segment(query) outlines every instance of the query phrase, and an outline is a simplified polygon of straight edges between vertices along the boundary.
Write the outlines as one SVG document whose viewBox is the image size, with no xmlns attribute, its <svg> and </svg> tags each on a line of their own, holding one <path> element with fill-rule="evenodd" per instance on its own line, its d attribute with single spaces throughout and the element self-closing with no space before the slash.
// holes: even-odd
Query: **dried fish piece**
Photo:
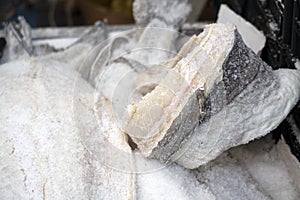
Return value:
<svg viewBox="0 0 300 200">
<path fill-rule="evenodd" d="M 131 137 L 143 154 L 148 157 L 153 157 L 165 162 L 175 161 L 186 168 L 195 168 L 215 158 L 230 147 L 246 143 L 253 139 L 264 135 L 276 127 L 287 115 L 299 99 L 299 71 L 280 70 L 274 73 L 268 66 L 249 49 L 245 46 L 237 31 L 232 26 L 215 24 L 209 26 L 197 37 L 192 37 L 191 41 L 183 47 L 183 51 L 188 51 L 187 56 L 180 59 L 171 67 L 168 73 L 154 90 L 144 96 L 138 104 L 129 105 L 127 115 L 125 115 L 123 128 Z"/>
<path fill-rule="evenodd" d="M 57 61 L 39 58 L 26 60 L 18 60 L 14 62 L 10 62 L 0 66 L 1 117 L 0 126 L 2 131 L 0 135 L 0 179 L 0 198 L 5 199 L 28 199 L 33 198 L 58 199 L 76 199 L 80 198 L 95 199 L 149 199 L 158 197 L 162 199 L 176 198 L 191 199 L 215 199 L 208 187 L 198 182 L 191 172 L 175 164 L 171 166 L 165 166 L 157 161 L 145 159 L 132 152 L 127 142 L 127 137 L 117 126 L 109 101 L 100 95 L 95 94 L 90 85 L 81 78 L 80 74 L 64 64 Z M 149 173 L 148 169 L 158 169 Z"/>
<path fill-rule="evenodd" d="M 276 85 L 274 79 L 269 76 L 269 81 L 265 78 L 255 80 L 247 86 L 245 90 L 237 96 L 234 100 L 218 113 L 198 126 L 195 131 L 196 134 L 191 139 L 192 142 L 178 152 L 177 156 L 182 155 L 176 162 L 177 162 L 189 168 L 193 168 L 209 161 L 213 159 L 221 153 L 231 147 L 247 143 L 255 138 L 265 135 L 278 126 L 283 119 L 287 116 L 290 111 L 295 105 L 300 97 L 300 72 L 296 70 L 281 69 L 273 72 L 275 78 L 280 82 Z M 190 161 L 192 157 L 194 160 Z"/>
<path fill-rule="evenodd" d="M 99 54 L 96 60 L 93 64 L 88 80 L 94 86 L 107 98 L 113 103 L 118 102 L 115 109 L 120 117 L 124 111 L 125 106 L 128 104 L 129 94 L 133 93 L 137 87 L 136 83 L 136 77 L 142 72 L 173 57 L 177 54 L 176 41 L 179 36 L 178 32 L 176 31 L 185 20 L 190 11 L 190 7 L 186 1 L 163 1 L 165 2 L 139 0 L 134 2 L 133 9 L 136 24 L 146 28 L 140 28 L 121 33 L 114 37 L 109 39 L 108 43 Z M 170 9 L 178 14 L 165 16 L 166 10 L 170 11 Z M 136 94 L 139 99 L 141 94 Z M 181 12 L 180 16 L 177 12 Z M 141 93 L 142 91 L 137 92 Z"/>
<path fill-rule="evenodd" d="M 99 147 L 107 141 L 103 135 L 95 118 L 93 110 L 94 91 L 88 83 L 81 79 L 79 74 L 63 63 L 48 59 L 33 59 L 19 60 L 0 65 L 0 100 L 1 108 L 0 113 L 1 119 L 0 150 L 0 193 L 1 199 L 76 199 L 80 198 L 89 199 L 129 199 L 132 195 L 131 183 L 134 180 L 130 174 L 117 171 L 107 166 L 94 155 L 104 150 Z M 92 145 L 90 141 L 97 145 L 97 152 L 92 152 L 95 148 L 91 149 L 86 145 Z"/>
<path fill-rule="evenodd" d="M 124 74 L 129 74 L 127 80 L 122 82 L 129 87 L 125 87 L 122 91 L 132 92 L 136 87 L 134 83 L 138 73 L 170 59 L 175 56 L 177 52 L 176 45 L 176 41 L 179 36 L 177 31 L 182 24 L 186 19 L 190 11 L 190 7 L 186 1 L 169 0 L 161 2 L 156 0 L 154 1 L 136 0 L 133 4 L 133 11 L 136 24 L 145 28 L 140 28 L 119 34 L 115 37 L 109 38 L 108 43 L 99 54 L 92 67 L 89 77 L 89 82 L 103 92 L 104 96 L 114 102 L 112 99 L 112 94 L 103 90 L 103 88 L 109 88 L 106 86 L 111 86 L 109 90 L 112 91 L 116 90 L 115 86 L 119 83 L 111 83 L 120 80 L 120 76 L 124 76 Z M 165 15 L 167 10 L 176 13 L 176 15 Z M 117 100 L 120 102 L 124 102 L 124 100 Z M 115 69 L 112 74 L 111 69 Z M 109 77 L 113 77 L 110 81 Z M 117 54 L 113 55 L 115 51 Z"/>
<path fill-rule="evenodd" d="M 200 93 L 199 88 L 205 88 L 203 92 L 207 98 L 214 85 L 221 81 L 222 77 L 222 65 L 232 45 L 232 41 L 234 37 L 234 31 L 233 27 L 222 25 L 211 25 L 199 36 L 193 36 L 185 45 L 171 64 L 170 69 L 165 77 L 153 91 L 147 94 L 143 98 L 137 106 L 133 104 L 128 107 L 129 111 L 127 116 L 125 116 L 124 129 L 133 139 L 137 143 L 139 148 L 145 155 L 149 156 L 157 144 L 165 136 L 164 132 L 170 128 L 172 123 L 179 125 L 180 121 L 173 123 L 175 118 L 182 119 L 182 116 L 178 117 L 182 109 L 187 104 L 186 112 L 191 111 L 187 114 L 182 112 L 186 119 L 194 113 L 194 119 L 189 120 L 191 124 L 184 124 L 191 131 L 198 123 L 201 110 L 193 108 L 199 108 L 196 92 Z M 157 116 L 151 116 L 152 105 L 156 105 L 162 110 Z M 181 133 L 188 135 L 190 131 L 185 133 Z M 149 115 L 146 119 L 145 115 Z M 191 99 L 188 105 L 189 98 Z M 149 125 L 144 127 L 144 124 Z M 154 129 L 151 127 L 158 127 Z"/>
</svg>

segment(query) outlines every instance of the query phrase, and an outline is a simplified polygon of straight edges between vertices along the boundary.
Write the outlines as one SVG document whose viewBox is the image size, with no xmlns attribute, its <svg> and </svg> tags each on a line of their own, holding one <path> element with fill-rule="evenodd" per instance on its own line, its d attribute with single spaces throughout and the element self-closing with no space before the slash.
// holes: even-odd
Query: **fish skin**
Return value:
<svg viewBox="0 0 300 200">
<path fill-rule="evenodd" d="M 207 108 L 205 112 L 207 117 L 215 114 L 228 104 L 239 94 L 253 81 L 258 78 L 268 78 L 268 76 L 272 76 L 271 72 L 272 68 L 265 63 L 249 48 L 245 44 L 239 32 L 235 28 L 235 35 L 232 49 L 231 50 L 223 64 L 222 68 L 223 70 L 223 75 L 222 79 L 214 88 L 207 99 Z"/>
</svg>

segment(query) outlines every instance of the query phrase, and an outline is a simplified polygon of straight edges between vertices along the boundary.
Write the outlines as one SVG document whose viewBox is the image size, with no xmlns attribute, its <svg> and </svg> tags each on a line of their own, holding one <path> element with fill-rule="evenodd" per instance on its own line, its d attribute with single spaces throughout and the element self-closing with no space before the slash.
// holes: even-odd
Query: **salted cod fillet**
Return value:
<svg viewBox="0 0 300 200">
<path fill-rule="evenodd" d="M 143 97 L 141 101 L 129 105 L 123 119 L 123 129 L 134 141 L 145 157 L 155 158 L 165 163 L 174 161 L 187 168 L 195 168 L 210 161 L 231 147 L 246 143 L 255 138 L 265 135 L 278 125 L 295 105 L 299 98 L 299 71 L 293 70 L 279 70 L 275 72 L 248 48 L 246 47 L 234 26 L 221 24 L 213 24 L 206 27 L 203 33 L 198 36 L 193 36 L 184 46 L 177 56 L 167 66 L 170 70 L 154 89 Z"/>
</svg>

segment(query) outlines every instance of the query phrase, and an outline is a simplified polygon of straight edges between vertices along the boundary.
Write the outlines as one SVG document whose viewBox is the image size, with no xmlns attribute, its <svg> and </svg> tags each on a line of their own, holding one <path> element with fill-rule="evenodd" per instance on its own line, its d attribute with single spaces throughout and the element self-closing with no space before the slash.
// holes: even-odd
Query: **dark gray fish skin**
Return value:
<svg viewBox="0 0 300 200">
<path fill-rule="evenodd" d="M 237 30 L 235 30 L 235 38 L 233 47 L 222 67 L 223 71 L 223 77 L 222 81 L 217 84 L 214 88 L 207 100 L 206 106 L 207 104 L 206 116 L 210 116 L 215 114 L 221 110 L 225 106 L 231 102 L 234 98 L 244 90 L 247 86 L 249 84 L 256 79 L 268 79 L 272 72 L 272 68 L 262 61 L 251 49 L 246 46 Z M 260 84 L 264 84 L 263 82 Z"/>
</svg>

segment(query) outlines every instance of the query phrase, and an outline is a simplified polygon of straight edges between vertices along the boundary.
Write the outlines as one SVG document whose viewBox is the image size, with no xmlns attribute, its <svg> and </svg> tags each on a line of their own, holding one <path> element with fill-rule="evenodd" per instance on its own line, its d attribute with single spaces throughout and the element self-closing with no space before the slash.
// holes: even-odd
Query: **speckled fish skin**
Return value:
<svg viewBox="0 0 300 200">
<path fill-rule="evenodd" d="M 256 79 L 251 83 L 229 104 L 218 113 L 211 117 L 209 121 L 205 121 L 196 128 L 190 142 L 182 145 L 182 149 L 175 156 L 179 157 L 176 162 L 188 168 L 195 168 L 206 163 L 215 158 L 223 152 L 234 146 L 247 143 L 254 139 L 265 135 L 278 126 L 282 120 L 284 120 L 290 111 L 296 104 L 300 97 L 300 70 L 295 70 L 281 69 L 273 72 L 273 77 L 269 75 L 268 79 Z M 276 78 L 278 81 L 276 84 Z"/>
</svg>

